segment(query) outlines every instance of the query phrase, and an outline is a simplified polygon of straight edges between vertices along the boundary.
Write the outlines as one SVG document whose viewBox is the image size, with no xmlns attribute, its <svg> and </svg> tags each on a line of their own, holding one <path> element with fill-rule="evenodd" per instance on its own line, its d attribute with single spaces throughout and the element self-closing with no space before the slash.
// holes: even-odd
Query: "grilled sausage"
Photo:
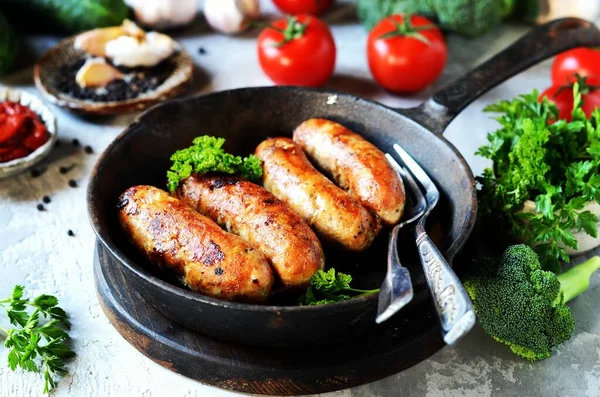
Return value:
<svg viewBox="0 0 600 397">
<path fill-rule="evenodd" d="M 272 192 L 276 196 L 287 203 L 298 213 L 326 239 L 337 243 L 347 249 L 354 251 L 362 251 L 370 245 L 380 229 L 379 220 L 355 199 L 334 184 L 312 166 L 300 147 L 288 138 L 273 138 L 262 142 L 257 148 L 255 154 L 263 161 L 263 183 L 266 189 Z"/>
<path fill-rule="evenodd" d="M 210 219 L 196 212 L 178 199 L 159 189 L 151 186 L 134 186 L 125 191 L 119 199 L 119 221 L 130 237 L 136 247 L 144 253 L 153 264 L 173 271 L 180 276 L 185 284 L 195 291 L 218 298 L 248 302 L 264 302 L 270 294 L 274 280 L 271 268 L 263 254 L 256 250 L 242 238 L 224 231 Z"/>
<path fill-rule="evenodd" d="M 379 216 L 384 224 L 391 225 L 398 223 L 404 211 L 405 197 L 403 182 L 381 151 L 362 137 L 339 124 L 325 119 L 311 119 L 304 122 L 295 129 L 293 138 L 296 143 L 301 146 L 311 160 L 332 177 L 335 182 L 373 212 Z"/>
<path fill-rule="evenodd" d="M 324 257 L 320 242 L 308 224 L 286 204 L 265 189 L 253 183 L 237 177 L 225 176 L 192 176 L 182 182 L 176 193 L 185 203 L 213 220 L 228 231 L 242 237 L 265 255 L 285 286 L 306 286 L 315 272 L 324 267 Z"/>
</svg>

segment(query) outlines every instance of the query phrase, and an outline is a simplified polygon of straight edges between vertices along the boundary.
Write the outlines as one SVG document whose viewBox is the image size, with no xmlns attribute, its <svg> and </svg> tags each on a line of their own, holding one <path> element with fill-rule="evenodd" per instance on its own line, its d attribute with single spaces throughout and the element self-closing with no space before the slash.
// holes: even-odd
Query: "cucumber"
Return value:
<svg viewBox="0 0 600 397">
<path fill-rule="evenodd" d="M 8 22 L 4 15 L 0 14 L 0 75 L 2 75 L 9 71 L 15 60 L 18 49 L 18 40 L 17 35 L 12 26 Z"/>
<path fill-rule="evenodd" d="M 129 12 L 124 0 L 0 0 L 0 9 L 14 25 L 25 31 L 47 31 L 62 32 L 71 34 L 102 27 L 120 25 L 124 19 L 128 17 Z"/>
</svg>

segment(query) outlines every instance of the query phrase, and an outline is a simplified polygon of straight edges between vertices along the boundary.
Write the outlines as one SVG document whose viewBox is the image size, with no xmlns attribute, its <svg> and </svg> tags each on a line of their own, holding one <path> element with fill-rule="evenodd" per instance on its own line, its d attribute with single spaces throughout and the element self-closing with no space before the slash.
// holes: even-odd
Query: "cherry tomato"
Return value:
<svg viewBox="0 0 600 397">
<path fill-rule="evenodd" d="M 578 74 L 582 77 L 592 77 L 600 79 L 600 50 L 582 47 L 567 51 L 556 56 L 553 62 L 551 71 L 552 75 L 552 84 L 557 85 L 573 83 L 575 80 L 575 74 Z"/>
<path fill-rule="evenodd" d="M 573 102 L 574 100 L 572 86 L 566 85 L 553 85 L 542 93 L 540 96 L 540 100 L 545 97 L 556 105 L 559 111 L 559 119 L 564 119 L 570 122 L 572 118 Z M 594 88 L 600 86 L 600 79 L 590 77 L 586 82 L 587 86 L 582 87 L 582 109 L 588 118 L 596 108 L 600 106 L 600 89 Z"/>
<path fill-rule="evenodd" d="M 314 16 L 302 15 L 276 21 L 271 27 L 265 28 L 258 37 L 258 55 L 261 67 L 267 76 L 275 83 L 281 85 L 293 85 L 317 87 L 322 85 L 327 81 L 334 71 L 336 58 L 336 49 L 332 34 L 326 24 Z"/>
<path fill-rule="evenodd" d="M 370 70 L 374 78 L 382 87 L 394 92 L 416 92 L 426 87 L 436 80 L 443 70 L 447 61 L 447 49 L 442 32 L 424 17 L 413 15 L 406 22 L 403 14 L 398 14 L 383 19 L 373 28 L 369 35 L 367 45 L 367 53 Z"/>
<path fill-rule="evenodd" d="M 330 8 L 334 2 L 334 0 L 274 0 L 275 5 L 283 12 L 287 14 L 305 14 L 318 15 L 322 13 Z"/>
</svg>

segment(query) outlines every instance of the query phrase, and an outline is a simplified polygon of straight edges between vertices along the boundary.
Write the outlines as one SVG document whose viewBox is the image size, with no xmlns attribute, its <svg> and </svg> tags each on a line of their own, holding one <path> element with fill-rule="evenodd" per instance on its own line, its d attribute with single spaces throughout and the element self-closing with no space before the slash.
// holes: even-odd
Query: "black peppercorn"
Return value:
<svg viewBox="0 0 600 397">
<path fill-rule="evenodd" d="M 93 151 L 92 147 L 88 145 L 89 146 L 85 146 L 84 151 L 88 154 L 92 154 L 93 152 Z"/>
<path fill-rule="evenodd" d="M 72 145 L 76 147 L 79 147 L 80 145 L 80 143 L 78 139 L 73 139 L 72 141 Z"/>
<path fill-rule="evenodd" d="M 71 179 L 71 180 L 68 181 L 68 185 L 73 188 L 77 187 L 77 183 L 76 181 Z"/>
<path fill-rule="evenodd" d="M 69 237 L 70 236 L 72 237 L 74 236 L 74 232 L 73 231 L 69 229 L 67 233 Z"/>
<path fill-rule="evenodd" d="M 51 201 L 50 197 L 46 195 L 45 195 L 42 200 L 44 200 L 42 201 L 46 204 L 49 204 Z"/>
<path fill-rule="evenodd" d="M 37 210 L 40 211 L 45 211 L 45 208 L 43 204 L 38 204 L 37 206 Z"/>
</svg>

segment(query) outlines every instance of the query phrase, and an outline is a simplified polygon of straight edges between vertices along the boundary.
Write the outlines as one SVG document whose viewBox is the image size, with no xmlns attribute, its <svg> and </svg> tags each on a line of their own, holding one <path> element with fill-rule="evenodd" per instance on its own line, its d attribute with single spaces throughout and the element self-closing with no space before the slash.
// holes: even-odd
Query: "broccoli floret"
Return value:
<svg viewBox="0 0 600 397">
<path fill-rule="evenodd" d="M 496 340 L 509 346 L 515 354 L 532 361 L 541 360 L 552 356 L 552 348 L 571 338 L 575 324 L 572 313 L 565 303 L 587 290 L 592 273 L 600 268 L 600 257 L 596 256 L 558 276 L 551 272 L 542 270 L 537 254 L 527 245 L 515 245 L 508 248 L 500 259 L 487 258 L 476 260 L 476 269 L 465 281 L 464 285 L 474 303 L 476 313 L 484 330 Z"/>
<path fill-rule="evenodd" d="M 369 30 L 383 18 L 390 15 L 401 13 L 422 15 L 438 23 L 442 28 L 472 37 L 484 33 L 502 21 L 504 17 L 510 14 L 514 6 L 515 0 L 480 0 L 476 1 L 470 0 L 358 0 L 357 4 L 359 17 Z"/>
</svg>

